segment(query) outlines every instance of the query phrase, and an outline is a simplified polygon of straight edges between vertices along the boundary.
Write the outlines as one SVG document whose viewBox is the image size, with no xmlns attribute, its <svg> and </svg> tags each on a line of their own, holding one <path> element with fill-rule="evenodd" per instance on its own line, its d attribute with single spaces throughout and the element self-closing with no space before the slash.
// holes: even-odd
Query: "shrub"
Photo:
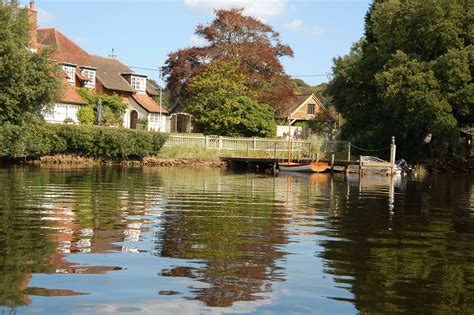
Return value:
<svg viewBox="0 0 474 315">
<path fill-rule="evenodd" d="M 158 154 L 166 140 L 166 136 L 160 133 L 119 128 L 114 128 L 91 126 L 40 124 L 25 125 L 21 126 L 7 124 L 0 126 L 0 157 L 14 158 L 35 157 L 43 155 L 62 153 L 68 153 L 112 159 L 118 158 L 139 157 Z"/>
<path fill-rule="evenodd" d="M 85 106 L 81 106 L 77 113 L 77 117 L 80 123 L 86 125 L 93 125 L 94 123 L 95 115 L 93 106 L 89 105 Z"/>
</svg>

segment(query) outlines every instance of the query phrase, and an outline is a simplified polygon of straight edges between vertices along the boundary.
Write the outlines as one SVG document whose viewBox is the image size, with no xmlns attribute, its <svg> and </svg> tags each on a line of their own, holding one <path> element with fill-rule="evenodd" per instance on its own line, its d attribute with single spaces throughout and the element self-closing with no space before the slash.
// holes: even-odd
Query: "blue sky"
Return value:
<svg viewBox="0 0 474 315">
<path fill-rule="evenodd" d="M 261 19 L 272 26 L 280 35 L 282 42 L 290 45 L 295 53 L 294 58 L 282 58 L 287 74 L 297 76 L 311 84 L 316 84 L 328 81 L 327 74 L 331 72 L 332 58 L 346 54 L 353 43 L 363 35 L 364 16 L 372 0 L 204 0 L 144 0 L 138 1 L 110 0 L 94 1 L 36 0 L 35 4 L 39 12 L 39 26 L 56 28 L 90 53 L 105 56 L 109 55 L 113 47 L 118 59 L 128 66 L 151 68 L 158 68 L 163 65 L 169 53 L 199 43 L 198 37 L 193 36 L 196 24 L 209 24 L 213 18 L 213 8 L 244 7 L 244 13 Z M 137 72 L 148 74 L 150 78 L 158 80 L 158 72 L 134 69 Z M 22 4 L 27 5 L 29 1 L 21 0 Z"/>
</svg>

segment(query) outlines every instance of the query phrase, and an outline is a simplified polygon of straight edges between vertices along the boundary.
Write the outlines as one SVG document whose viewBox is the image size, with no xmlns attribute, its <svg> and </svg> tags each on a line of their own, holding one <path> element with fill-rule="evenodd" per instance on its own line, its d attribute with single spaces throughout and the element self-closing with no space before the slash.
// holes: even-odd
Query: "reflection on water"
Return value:
<svg viewBox="0 0 474 315">
<path fill-rule="evenodd" d="M 0 168 L 0 312 L 51 313 L 85 313 L 98 314 L 122 312 L 163 313 L 338 313 L 443 312 L 472 313 L 474 309 L 474 180 L 468 176 L 435 176 L 420 180 L 397 177 L 365 176 L 280 174 L 277 178 L 255 174 L 239 174 L 210 170 L 107 168 L 70 169 L 16 168 Z"/>
</svg>

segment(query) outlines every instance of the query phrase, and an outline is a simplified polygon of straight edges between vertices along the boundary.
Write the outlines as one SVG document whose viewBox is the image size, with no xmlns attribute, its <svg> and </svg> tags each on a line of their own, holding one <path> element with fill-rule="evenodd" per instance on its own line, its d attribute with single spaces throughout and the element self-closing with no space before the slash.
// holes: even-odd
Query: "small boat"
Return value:
<svg viewBox="0 0 474 315">
<path fill-rule="evenodd" d="M 278 164 L 279 170 L 287 172 L 300 172 L 315 173 L 319 173 L 323 172 L 327 170 L 329 166 L 328 163 L 320 162 L 298 163 L 287 162 L 283 162 Z"/>
</svg>

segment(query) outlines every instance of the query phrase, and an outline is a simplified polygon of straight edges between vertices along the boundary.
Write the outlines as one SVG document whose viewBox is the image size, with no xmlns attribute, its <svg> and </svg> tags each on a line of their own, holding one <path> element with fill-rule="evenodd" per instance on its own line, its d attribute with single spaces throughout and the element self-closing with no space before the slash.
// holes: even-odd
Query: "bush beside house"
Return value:
<svg viewBox="0 0 474 315">
<path fill-rule="evenodd" d="M 31 158 L 54 154 L 73 154 L 110 159 L 125 158 L 140 158 L 158 153 L 166 140 L 166 136 L 160 133 L 120 128 L 112 128 L 93 126 L 86 126 L 51 124 L 33 124 L 26 127 L 9 124 L 0 125 L 0 158 Z"/>
</svg>

